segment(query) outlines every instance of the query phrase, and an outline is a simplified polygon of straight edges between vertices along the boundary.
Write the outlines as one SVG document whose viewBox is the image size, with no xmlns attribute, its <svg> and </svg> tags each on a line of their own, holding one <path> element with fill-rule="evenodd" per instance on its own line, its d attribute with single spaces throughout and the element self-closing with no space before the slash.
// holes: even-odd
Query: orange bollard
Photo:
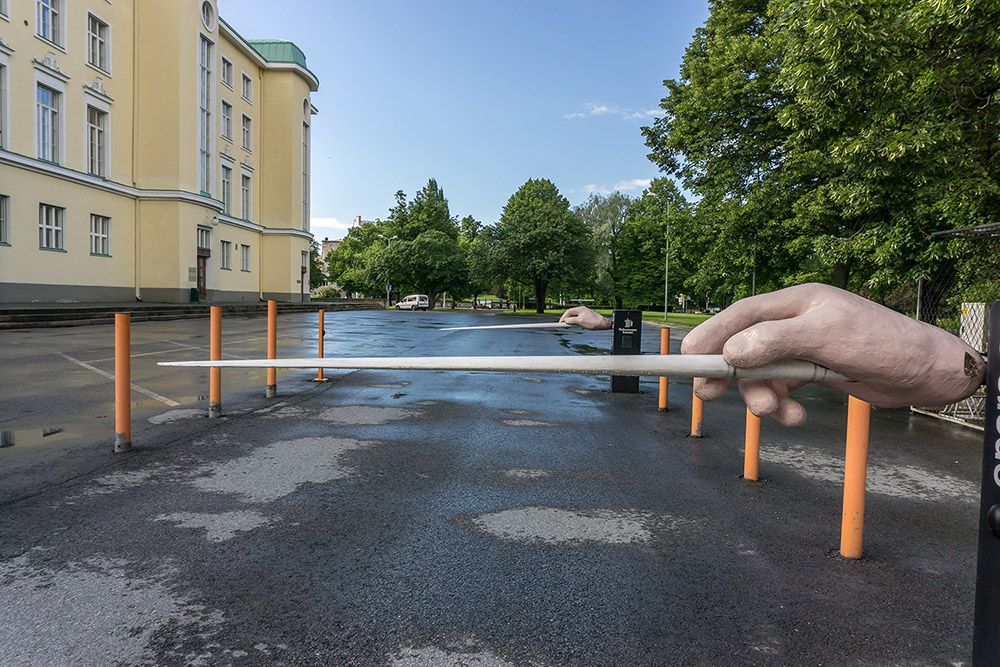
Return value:
<svg viewBox="0 0 1000 667">
<path fill-rule="evenodd" d="M 209 418 L 217 418 L 222 416 L 221 399 L 221 387 L 222 369 L 218 367 L 211 367 L 210 372 Z M 221 307 L 213 305 L 210 309 L 210 360 L 221 360 Z"/>
<path fill-rule="evenodd" d="M 690 437 L 702 437 L 703 406 L 703 402 L 693 391 L 692 398 L 691 434 L 690 432 Z"/>
<path fill-rule="evenodd" d="M 662 412 L 668 411 L 668 377 L 662 375 L 659 380 L 659 398 L 658 409 Z M 660 352 L 662 356 L 670 353 L 670 330 L 668 326 L 661 329 L 661 339 Z"/>
<path fill-rule="evenodd" d="M 755 415 L 747 407 L 746 417 L 744 479 L 754 481 L 758 481 L 759 471 L 759 455 L 761 424 L 761 419 Z"/>
<path fill-rule="evenodd" d="M 130 370 L 130 314 L 116 313 L 115 318 L 115 441 L 114 453 L 129 452 L 132 448 L 131 433 L 131 393 Z"/>
<path fill-rule="evenodd" d="M 269 300 L 267 313 L 268 318 L 267 335 L 267 359 L 273 359 L 277 358 L 277 343 L 276 339 L 277 317 L 277 302 L 274 300 Z M 277 372 L 275 368 L 268 368 L 267 373 L 267 377 L 266 398 L 273 398 L 277 396 L 276 383 Z"/>
<path fill-rule="evenodd" d="M 322 359 L 324 356 L 324 311 L 320 309 L 319 314 L 318 352 L 318 358 Z M 324 378 L 324 370 L 320 367 L 318 370 L 318 376 L 312 381 L 323 383 L 328 382 L 328 380 Z"/>
<path fill-rule="evenodd" d="M 841 546 L 840 553 L 845 559 L 861 559 L 864 516 L 867 458 L 871 405 L 852 396 L 849 398 L 846 449 L 844 495 L 842 519 Z"/>
</svg>

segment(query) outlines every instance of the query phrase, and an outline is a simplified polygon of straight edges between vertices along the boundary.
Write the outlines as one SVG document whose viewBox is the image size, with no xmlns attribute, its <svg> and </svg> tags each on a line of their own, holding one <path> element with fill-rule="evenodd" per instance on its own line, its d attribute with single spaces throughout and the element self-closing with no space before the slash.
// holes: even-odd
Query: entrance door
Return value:
<svg viewBox="0 0 1000 667">
<path fill-rule="evenodd" d="M 206 279 L 207 273 L 207 263 L 210 256 L 210 250 L 199 248 L 197 259 L 197 287 L 200 301 L 204 302 L 207 297 Z"/>
</svg>

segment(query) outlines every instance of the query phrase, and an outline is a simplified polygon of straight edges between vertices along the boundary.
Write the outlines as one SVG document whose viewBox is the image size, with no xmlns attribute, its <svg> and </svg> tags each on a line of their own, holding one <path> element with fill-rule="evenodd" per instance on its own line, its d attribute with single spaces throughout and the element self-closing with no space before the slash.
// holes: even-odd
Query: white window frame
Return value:
<svg viewBox="0 0 1000 667">
<path fill-rule="evenodd" d="M 198 60 L 199 74 L 198 78 L 199 92 L 199 153 L 198 160 L 199 188 L 201 192 L 211 195 L 213 188 L 213 159 L 215 144 L 215 133 L 213 123 L 213 96 L 214 92 L 213 71 L 215 48 L 215 42 L 204 34 L 200 34 Z"/>
<path fill-rule="evenodd" d="M 242 72 L 241 95 L 243 99 L 252 104 L 253 102 L 253 80 L 246 72 Z"/>
<path fill-rule="evenodd" d="M 244 171 L 241 174 L 241 218 L 248 221 L 252 220 L 253 206 L 253 188 L 252 175 Z"/>
<path fill-rule="evenodd" d="M 220 116 L 221 122 L 221 137 L 232 143 L 233 137 L 233 118 L 234 108 L 229 102 L 222 98 L 221 103 L 221 112 Z"/>
<path fill-rule="evenodd" d="M 111 256 L 111 217 L 95 214 L 91 214 L 90 219 L 90 255 L 107 256 Z"/>
<path fill-rule="evenodd" d="M 9 196 L 0 194 L 0 245 L 9 246 L 10 242 L 9 215 Z"/>
<path fill-rule="evenodd" d="M 36 82 L 35 89 L 35 102 L 36 158 L 58 164 L 62 163 L 61 157 L 63 153 L 62 138 L 65 134 L 62 130 L 63 118 L 62 107 L 63 93 L 43 83 Z M 51 94 L 51 104 L 40 99 L 43 90 Z"/>
<path fill-rule="evenodd" d="M 88 11 L 87 18 L 87 64 L 92 67 L 106 74 L 111 75 L 111 24 L 93 12 Z M 98 23 L 98 34 L 92 31 L 92 22 Z"/>
<path fill-rule="evenodd" d="M 231 270 L 232 244 L 230 241 L 220 240 L 220 269 L 225 270 Z"/>
<path fill-rule="evenodd" d="M 242 148 L 248 152 L 253 152 L 253 119 L 246 114 L 242 114 L 241 127 L 241 140 Z"/>
<path fill-rule="evenodd" d="M 39 207 L 39 248 L 49 250 L 65 250 L 64 228 L 65 208 L 43 203 Z"/>
<path fill-rule="evenodd" d="M 234 74 L 234 63 L 224 56 L 222 56 L 221 59 L 220 78 L 220 82 L 231 90 L 234 90 L 233 76 Z"/>
<path fill-rule="evenodd" d="M 65 0 L 35 0 L 35 35 L 42 40 L 55 46 L 65 52 L 66 16 Z"/>
<path fill-rule="evenodd" d="M 108 111 L 96 105 L 88 103 L 86 107 L 85 121 L 86 125 L 86 167 L 88 173 L 105 179 L 108 174 L 108 158 L 109 154 L 108 145 L 108 128 L 110 115 Z M 98 124 L 92 123 L 91 112 L 98 116 Z"/>
<path fill-rule="evenodd" d="M 0 17 L 2 17 L 9 20 L 8 0 L 0 0 Z"/>
<path fill-rule="evenodd" d="M 210 228 L 198 226 L 197 231 L 197 248 L 211 250 L 211 238 L 212 232 Z"/>
<path fill-rule="evenodd" d="M 251 261 L 252 257 L 251 252 L 251 248 L 248 244 L 243 244 L 240 249 L 241 251 L 241 271 L 246 272 L 251 272 Z"/>
<path fill-rule="evenodd" d="M 228 215 L 232 215 L 233 175 L 233 169 L 230 165 L 222 164 L 220 170 L 221 185 L 220 192 L 220 197 L 223 204 L 223 212 Z"/>
<path fill-rule="evenodd" d="M 9 133 L 7 129 L 7 120 L 9 116 L 8 102 L 9 76 L 9 69 L 7 65 L 7 55 L 0 51 L 0 149 L 7 149 L 7 140 Z"/>
<path fill-rule="evenodd" d="M 311 151 L 310 138 L 310 123 L 303 121 L 302 150 L 302 220 L 301 225 L 303 230 L 309 231 L 310 223 L 310 155 Z"/>
</svg>

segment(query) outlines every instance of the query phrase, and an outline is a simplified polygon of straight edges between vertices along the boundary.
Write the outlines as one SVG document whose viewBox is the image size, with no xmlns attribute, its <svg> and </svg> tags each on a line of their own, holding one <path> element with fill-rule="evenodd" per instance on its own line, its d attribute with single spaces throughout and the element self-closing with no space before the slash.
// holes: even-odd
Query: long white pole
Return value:
<svg viewBox="0 0 1000 667">
<path fill-rule="evenodd" d="M 777 362 L 763 367 L 750 369 L 737 368 L 728 364 L 721 355 L 624 355 L 580 356 L 561 355 L 557 356 L 437 357 L 302 358 L 292 359 L 226 360 L 158 362 L 163 366 L 250 368 L 302 368 L 402 370 L 467 371 L 603 375 L 654 376 L 753 379 L 777 379 L 807 381 L 852 381 L 848 377 L 807 361 L 793 360 Z"/>
</svg>

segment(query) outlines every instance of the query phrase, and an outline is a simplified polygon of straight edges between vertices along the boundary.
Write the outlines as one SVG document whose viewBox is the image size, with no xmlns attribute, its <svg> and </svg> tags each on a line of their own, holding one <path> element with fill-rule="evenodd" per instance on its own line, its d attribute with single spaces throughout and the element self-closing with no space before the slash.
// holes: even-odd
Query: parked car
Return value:
<svg viewBox="0 0 1000 667">
<path fill-rule="evenodd" d="M 428 311 L 429 305 L 428 295 L 417 294 L 419 295 L 409 295 L 395 304 L 395 309 L 421 310 Z"/>
</svg>

